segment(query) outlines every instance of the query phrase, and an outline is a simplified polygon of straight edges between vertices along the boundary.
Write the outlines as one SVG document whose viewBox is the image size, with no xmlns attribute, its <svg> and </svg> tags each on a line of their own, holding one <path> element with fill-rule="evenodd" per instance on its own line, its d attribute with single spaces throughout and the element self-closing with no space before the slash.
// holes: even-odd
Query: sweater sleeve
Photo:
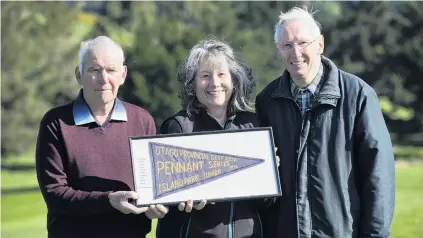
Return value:
<svg viewBox="0 0 423 238">
<path fill-rule="evenodd" d="M 99 192 L 95 191 L 89 192 L 75 189 L 69 186 L 67 179 L 67 173 L 64 166 L 65 153 L 58 126 L 53 123 L 48 124 L 41 122 L 37 141 L 36 152 L 36 169 L 38 182 L 49 212 L 79 216 L 85 216 L 110 212 L 115 210 L 109 203 L 108 195 L 112 192 Z"/>
</svg>

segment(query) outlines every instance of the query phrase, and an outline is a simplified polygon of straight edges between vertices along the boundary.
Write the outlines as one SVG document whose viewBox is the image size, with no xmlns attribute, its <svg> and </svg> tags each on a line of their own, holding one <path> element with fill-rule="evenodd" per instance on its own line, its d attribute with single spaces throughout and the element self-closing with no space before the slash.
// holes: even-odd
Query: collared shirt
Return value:
<svg viewBox="0 0 423 238">
<path fill-rule="evenodd" d="M 83 90 L 80 90 L 79 94 L 78 95 L 73 104 L 73 115 L 75 123 L 77 126 L 90 123 L 92 122 L 96 122 L 83 96 Z M 117 98 L 116 97 L 110 118 L 109 122 L 110 121 L 114 120 L 119 121 L 127 121 L 127 114 L 125 109 L 121 101 Z"/>
<path fill-rule="evenodd" d="M 295 97 L 300 109 L 303 116 L 310 103 L 313 99 L 316 93 L 318 93 L 321 87 L 322 83 L 321 84 L 324 73 L 323 64 L 321 64 L 319 68 L 319 70 L 317 74 L 311 83 L 305 88 L 301 88 L 296 85 L 291 76 L 291 91 L 293 96 Z"/>
<path fill-rule="evenodd" d="M 298 223 L 302 227 L 307 231 L 311 231 L 311 223 L 307 222 L 308 221 L 302 218 L 306 217 L 310 212 L 310 206 L 307 201 L 308 191 L 308 176 L 307 178 L 308 170 L 308 159 L 300 160 L 298 168 L 301 178 L 299 182 L 299 187 L 297 197 L 297 212 L 299 216 Z M 322 78 L 324 74 L 323 64 L 321 64 L 318 72 L 312 82 L 305 88 L 301 89 L 296 85 L 291 76 L 291 92 L 296 99 L 298 105 L 299 105 L 302 115 L 304 116 L 306 111 L 314 97 L 319 91 L 323 82 Z M 304 158 L 308 158 L 308 150 L 304 149 L 302 153 Z M 299 233 L 305 237 L 309 237 L 312 235 L 308 233 Z M 303 133 L 303 129 L 304 123 L 302 126 L 301 133 Z M 301 155 L 297 155 L 299 160 Z M 303 136 L 299 139 L 302 140 Z"/>
</svg>

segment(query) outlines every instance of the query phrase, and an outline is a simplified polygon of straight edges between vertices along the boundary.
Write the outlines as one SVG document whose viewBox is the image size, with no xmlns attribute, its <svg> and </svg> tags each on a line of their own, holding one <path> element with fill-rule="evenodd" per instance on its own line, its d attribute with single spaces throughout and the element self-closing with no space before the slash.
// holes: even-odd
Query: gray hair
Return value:
<svg viewBox="0 0 423 238">
<path fill-rule="evenodd" d="M 246 111 L 252 109 L 252 102 L 250 101 L 250 97 L 255 86 L 255 81 L 251 73 L 251 69 L 247 67 L 245 63 L 241 62 L 234 54 L 233 49 L 225 42 L 213 39 L 210 36 L 208 39 L 202 40 L 190 50 L 189 56 L 178 66 L 177 78 L 179 82 L 179 98 L 181 101 L 182 108 L 187 111 L 188 115 L 199 112 L 199 110 L 205 107 L 197 99 L 195 91 L 195 80 L 196 74 L 199 68 L 200 61 L 205 57 L 209 57 L 210 60 L 214 60 L 220 56 L 224 56 L 227 61 L 234 88 L 232 95 L 228 102 L 227 113 L 228 117 L 233 116 L 238 111 Z"/>
<path fill-rule="evenodd" d="M 78 64 L 79 72 L 82 74 L 83 71 L 84 61 L 86 53 L 92 51 L 109 47 L 116 47 L 119 52 L 119 56 L 122 58 L 122 64 L 125 60 L 124 54 L 123 50 L 120 45 L 108 37 L 104 36 L 98 36 L 98 37 L 84 41 L 81 43 L 78 55 Z"/>
<path fill-rule="evenodd" d="M 274 28 L 274 41 L 275 43 L 279 43 L 280 32 L 281 28 L 284 24 L 290 20 L 295 19 L 303 19 L 308 20 L 315 25 L 313 34 L 314 33 L 321 35 L 321 24 L 314 19 L 314 16 L 317 11 L 313 11 L 313 9 L 311 9 L 309 13 L 306 6 L 302 7 L 304 8 L 294 7 L 292 8 L 286 12 L 281 12 L 279 16 L 279 20 L 276 24 Z"/>
</svg>

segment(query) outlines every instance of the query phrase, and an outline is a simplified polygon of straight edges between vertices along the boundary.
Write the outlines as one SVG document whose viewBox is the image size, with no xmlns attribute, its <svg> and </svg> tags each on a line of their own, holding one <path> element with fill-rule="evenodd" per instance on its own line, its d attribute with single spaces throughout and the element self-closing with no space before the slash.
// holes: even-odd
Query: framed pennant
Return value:
<svg viewBox="0 0 423 238">
<path fill-rule="evenodd" d="M 135 203 L 138 207 L 153 204 L 175 204 L 189 200 L 222 201 L 272 197 L 281 196 L 281 191 L 271 128 L 254 128 L 235 130 L 199 132 L 186 134 L 173 134 L 144 137 L 129 137 L 135 190 L 141 196 Z"/>
</svg>

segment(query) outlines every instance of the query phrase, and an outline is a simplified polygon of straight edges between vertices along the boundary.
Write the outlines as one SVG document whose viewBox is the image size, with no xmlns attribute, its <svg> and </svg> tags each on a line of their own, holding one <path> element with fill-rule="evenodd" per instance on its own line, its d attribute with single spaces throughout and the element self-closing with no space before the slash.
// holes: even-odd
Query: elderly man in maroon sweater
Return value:
<svg viewBox="0 0 423 238">
<path fill-rule="evenodd" d="M 82 87 L 75 100 L 67 104 L 49 110 L 41 120 L 36 151 L 36 166 L 39 185 L 48 209 L 47 220 L 48 237 L 54 238 L 111 237 L 128 238 L 132 237 L 142 238 L 151 230 L 151 219 L 163 217 L 168 211 L 166 207 L 159 205 L 139 208 L 131 204 L 130 200 L 137 199 L 138 194 L 134 192 L 128 136 L 154 136 L 156 132 L 153 118 L 147 111 L 137 106 L 121 101 L 116 97 L 120 86 L 124 83 L 127 72 L 122 48 L 107 37 L 101 36 L 81 44 L 78 65 L 75 70 L 77 81 Z"/>
</svg>

